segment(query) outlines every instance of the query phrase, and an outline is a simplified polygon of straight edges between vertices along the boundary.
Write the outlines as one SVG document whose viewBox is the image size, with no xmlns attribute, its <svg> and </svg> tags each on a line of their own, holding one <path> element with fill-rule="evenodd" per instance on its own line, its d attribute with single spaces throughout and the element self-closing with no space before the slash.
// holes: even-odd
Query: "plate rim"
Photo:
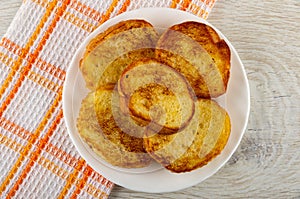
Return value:
<svg viewBox="0 0 300 199">
<path fill-rule="evenodd" d="M 102 24 L 89 35 L 85 39 L 76 51 L 69 66 L 67 70 L 66 75 L 65 81 L 63 87 L 62 102 L 64 118 L 66 125 L 68 133 L 76 149 L 82 158 L 98 173 L 114 183 L 124 187 L 131 190 L 152 193 L 159 193 L 176 191 L 184 189 L 195 185 L 205 180 L 215 174 L 219 169 L 225 165 L 231 157 L 238 147 L 245 132 L 248 122 L 250 111 L 250 93 L 249 84 L 244 66 L 236 50 L 227 38 L 215 27 L 211 24 L 205 20 L 194 15 L 190 13 L 175 9 L 167 8 L 141 8 L 135 10 L 126 12 L 119 15 L 108 20 Z M 74 117 L 68 117 L 70 109 L 68 103 L 70 96 L 74 96 L 72 94 L 73 89 L 68 89 L 73 86 L 67 84 L 69 83 L 74 71 L 74 66 L 78 60 L 80 53 L 86 46 L 92 38 L 113 24 L 123 20 L 130 19 L 143 18 L 145 17 L 136 17 L 136 15 L 140 15 L 140 13 L 148 14 L 155 12 L 166 13 L 170 14 L 171 13 L 179 16 L 186 16 L 186 18 L 193 18 L 192 20 L 201 22 L 207 24 L 213 28 L 226 42 L 229 46 L 231 50 L 231 56 L 235 56 L 239 65 L 245 82 L 246 90 L 247 106 L 245 109 L 245 120 L 242 128 L 236 143 L 229 153 L 226 158 L 222 160 L 220 164 L 212 169 L 209 174 L 201 178 L 200 180 L 191 182 L 187 184 L 179 184 L 182 186 L 176 187 L 167 185 L 161 189 L 156 189 L 152 187 L 138 186 L 133 186 L 117 178 L 105 175 L 107 174 L 93 162 L 90 157 L 86 156 L 86 155 L 80 145 L 78 145 L 78 134 L 76 138 L 76 136 L 72 130 L 74 126 L 69 119 Z M 186 174 L 192 174 L 201 168 L 192 171 L 187 173 L 175 174 L 163 169 L 165 175 L 177 176 L 179 178 L 186 176 Z M 133 173 L 127 175 L 139 176 L 136 174 L 131 174 Z M 181 22 L 173 22 L 173 24 L 179 23 Z M 77 67 L 77 73 L 80 72 Z M 140 181 L 136 181 L 139 185 Z M 209 164 L 204 167 L 209 167 Z M 215 158 L 216 160 L 220 155 Z M 228 144 L 227 142 L 225 149 Z M 147 21 L 152 22 L 146 19 Z M 189 19 L 185 21 L 191 20 Z"/>
</svg>

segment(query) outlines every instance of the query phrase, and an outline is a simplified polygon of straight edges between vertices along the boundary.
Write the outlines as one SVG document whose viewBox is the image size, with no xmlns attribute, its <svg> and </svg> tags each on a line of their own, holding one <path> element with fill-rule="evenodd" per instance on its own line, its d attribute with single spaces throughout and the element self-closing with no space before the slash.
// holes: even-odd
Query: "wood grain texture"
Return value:
<svg viewBox="0 0 300 199">
<path fill-rule="evenodd" d="M 22 2 L 22 0 L 0 0 L 0 37 L 2 37 L 4 35 L 13 19 Z"/>
<path fill-rule="evenodd" d="M 151 194 L 136 192 L 117 186 L 113 190 L 110 198 L 140 198 L 144 199 L 167 198 L 300 198 L 300 88 L 300 0 L 275 0 L 265 1 L 255 0 L 251 1 L 247 0 L 235 1 L 231 0 L 217 2 L 208 20 L 224 33 L 236 48 L 245 66 L 251 88 L 251 111 L 247 129 L 240 145 L 228 163 L 218 172 L 214 176 L 195 186 L 178 192 L 159 194 Z M 4 34 L 13 18 L 22 0 L 0 0 L 0 36 Z"/>
</svg>

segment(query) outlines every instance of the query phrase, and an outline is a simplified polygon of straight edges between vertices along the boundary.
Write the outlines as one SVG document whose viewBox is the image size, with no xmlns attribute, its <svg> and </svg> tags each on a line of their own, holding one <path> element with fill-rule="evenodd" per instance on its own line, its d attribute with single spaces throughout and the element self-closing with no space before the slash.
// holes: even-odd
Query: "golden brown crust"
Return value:
<svg viewBox="0 0 300 199">
<path fill-rule="evenodd" d="M 146 133 L 147 137 L 144 140 L 144 146 L 146 150 L 150 155 L 150 156 L 169 170 L 177 173 L 191 171 L 205 165 L 219 154 L 220 154 L 226 144 L 230 134 L 230 118 L 226 111 L 219 106 L 216 102 L 204 99 L 199 99 L 197 103 L 195 114 L 190 123 L 186 128 L 176 134 L 170 135 L 152 134 L 154 133 L 148 129 Z"/>
<path fill-rule="evenodd" d="M 127 168 L 138 168 L 148 166 L 152 160 L 143 148 L 142 138 L 134 137 L 133 135 L 129 135 L 122 131 L 117 125 L 112 115 L 112 110 L 109 110 L 110 104 L 109 104 L 112 91 L 108 86 L 103 90 L 91 93 L 82 101 L 82 104 L 77 122 L 77 128 L 80 135 L 83 139 L 99 156 L 112 165 Z M 128 127 L 128 123 L 124 123 L 124 128 Z M 103 113 L 102 118 L 99 118 L 99 113 Z M 103 106 L 98 103 L 107 103 Z M 99 96 L 102 99 L 98 100 Z"/>
<path fill-rule="evenodd" d="M 230 73 L 230 50 L 225 41 L 221 39 L 217 33 L 210 27 L 208 25 L 197 22 L 183 22 L 185 23 L 178 24 L 171 27 L 161 36 L 157 44 L 156 57 L 161 61 L 169 65 L 185 76 L 190 83 L 198 97 L 205 98 L 217 97 L 225 93 L 226 91 Z"/>
<path fill-rule="evenodd" d="M 102 33 L 97 36 L 98 37 L 93 38 L 87 46 L 86 49 L 85 55 L 89 53 L 95 49 L 99 44 L 100 43 L 106 39 L 108 39 L 119 33 L 135 28 L 150 28 L 154 27 L 148 22 L 144 20 L 133 20 L 135 19 L 131 20 L 122 21 L 110 27 Z"/>
<path fill-rule="evenodd" d="M 194 113 L 194 104 L 195 96 L 192 95 L 191 89 L 183 76 L 173 69 L 168 66 L 161 63 L 154 59 L 142 59 L 133 63 L 125 69 L 121 76 L 119 83 L 119 92 L 126 98 L 126 102 L 128 105 L 129 112 L 139 125 L 143 126 L 147 125 L 151 122 L 150 128 L 154 129 L 163 134 L 172 134 L 183 128 L 188 124 Z"/>
<path fill-rule="evenodd" d="M 142 20 L 126 20 L 118 23 L 110 27 L 105 31 L 96 36 L 87 46 L 82 59 L 80 61 L 80 67 L 87 86 L 90 90 L 94 90 L 106 84 L 115 84 L 118 80 L 120 75 L 126 66 L 133 61 L 142 57 L 154 57 L 154 50 L 158 37 L 157 33 L 149 22 Z"/>
</svg>

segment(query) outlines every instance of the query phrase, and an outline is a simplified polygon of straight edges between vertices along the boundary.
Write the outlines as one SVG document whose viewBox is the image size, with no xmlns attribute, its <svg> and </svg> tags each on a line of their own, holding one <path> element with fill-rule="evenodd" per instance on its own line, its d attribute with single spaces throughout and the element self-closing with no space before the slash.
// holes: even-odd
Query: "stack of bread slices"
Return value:
<svg viewBox="0 0 300 199">
<path fill-rule="evenodd" d="M 230 50 L 225 41 L 220 38 L 216 31 L 206 24 L 190 21 L 174 25 L 160 35 L 150 23 L 144 20 L 128 20 L 117 23 L 98 35 L 90 41 L 80 62 L 80 69 L 90 92 L 82 102 L 77 122 L 77 129 L 83 140 L 103 159 L 114 166 L 129 168 L 136 168 L 147 167 L 154 160 L 170 171 L 178 173 L 191 171 L 205 165 L 219 154 L 224 148 L 230 135 L 231 127 L 229 115 L 214 99 L 226 93 L 230 72 Z"/>
</svg>

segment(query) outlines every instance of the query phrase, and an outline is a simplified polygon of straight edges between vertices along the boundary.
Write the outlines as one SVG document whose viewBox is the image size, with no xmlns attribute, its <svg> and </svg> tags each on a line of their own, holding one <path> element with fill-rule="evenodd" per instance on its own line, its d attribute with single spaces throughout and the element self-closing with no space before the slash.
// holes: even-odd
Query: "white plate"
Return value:
<svg viewBox="0 0 300 199">
<path fill-rule="evenodd" d="M 75 146 L 80 154 L 94 170 L 98 172 L 111 181 L 128 189 L 145 192 L 168 192 L 180 190 L 197 184 L 211 176 L 219 170 L 229 159 L 239 145 L 247 124 L 250 106 L 250 95 L 248 82 L 243 65 L 236 51 L 223 34 L 206 21 L 189 13 L 173 9 L 163 8 L 146 8 L 124 13 L 107 21 L 89 35 L 77 51 L 68 69 L 63 92 L 63 109 L 66 123 L 69 134 Z M 231 50 L 231 76 L 229 82 L 227 93 L 217 100 L 226 108 L 230 116 L 232 125 L 231 134 L 227 144 L 222 153 L 205 166 L 190 172 L 178 174 L 172 173 L 154 163 L 149 167 L 142 169 L 121 169 L 112 166 L 100 159 L 80 138 L 76 128 L 76 121 L 82 100 L 89 91 L 85 88 L 85 83 L 79 69 L 79 61 L 82 56 L 86 46 L 92 38 L 112 25 L 126 19 L 144 19 L 150 22 L 156 27 L 169 27 L 175 24 L 187 21 L 197 21 L 211 25 L 227 43 Z"/>
</svg>

